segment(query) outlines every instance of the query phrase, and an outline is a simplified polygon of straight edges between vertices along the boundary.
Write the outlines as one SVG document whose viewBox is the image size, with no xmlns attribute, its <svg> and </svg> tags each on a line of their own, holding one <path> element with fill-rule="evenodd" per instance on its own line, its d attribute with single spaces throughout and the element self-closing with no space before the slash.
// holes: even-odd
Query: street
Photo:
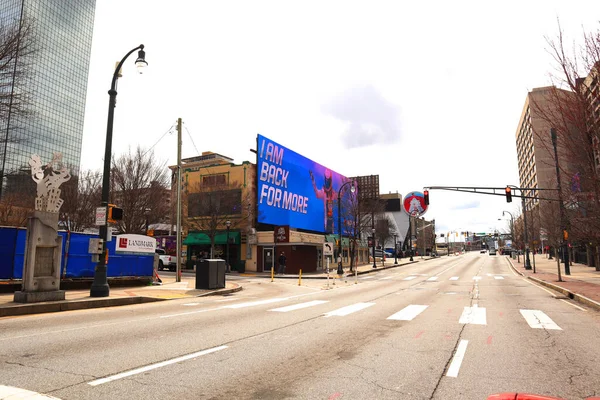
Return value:
<svg viewBox="0 0 600 400">
<path fill-rule="evenodd" d="M 474 252 L 459 256 L 444 257 L 359 276 L 357 285 L 353 279 L 331 281 L 304 279 L 300 287 L 297 280 L 245 276 L 235 277 L 244 289 L 231 295 L 181 299 L 145 304 L 0 319 L 0 385 L 21 388 L 63 399 L 287 399 L 481 399 L 498 392 L 527 392 L 580 400 L 600 393 L 600 378 L 597 373 L 600 356 L 600 314 L 524 279 L 510 269 L 508 258 Z"/>
</svg>

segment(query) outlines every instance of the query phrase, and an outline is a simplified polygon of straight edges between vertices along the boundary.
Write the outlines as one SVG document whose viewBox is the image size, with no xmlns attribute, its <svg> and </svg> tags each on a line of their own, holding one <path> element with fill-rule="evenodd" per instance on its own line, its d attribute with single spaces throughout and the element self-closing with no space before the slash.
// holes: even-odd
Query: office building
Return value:
<svg viewBox="0 0 600 400">
<path fill-rule="evenodd" d="M 0 201 L 7 198 L 18 199 L 32 206 L 31 197 L 35 196 L 35 186 L 31 178 L 28 160 L 34 154 L 38 154 L 43 163 L 51 162 L 54 152 L 62 152 L 62 163 L 66 165 L 74 177 L 79 174 L 88 75 L 96 0 L 45 1 L 41 0 L 0 0 L 0 22 L 4 24 L 32 22 L 34 30 L 36 50 L 28 61 L 30 76 L 24 89 L 31 95 L 30 115 L 24 116 L 16 112 L 10 113 L 0 121 Z M 12 75 L 13 92 L 18 78 Z"/>
</svg>

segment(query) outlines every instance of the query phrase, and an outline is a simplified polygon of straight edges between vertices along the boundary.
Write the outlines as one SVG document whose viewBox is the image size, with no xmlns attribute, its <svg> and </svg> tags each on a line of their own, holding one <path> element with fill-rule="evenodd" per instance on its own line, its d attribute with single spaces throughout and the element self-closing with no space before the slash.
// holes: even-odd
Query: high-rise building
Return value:
<svg viewBox="0 0 600 400">
<path fill-rule="evenodd" d="M 29 158 L 38 153 L 43 163 L 51 162 L 54 152 L 62 152 L 62 163 L 68 167 L 72 175 L 79 174 L 87 85 L 95 9 L 95 0 L 48 1 L 44 0 L 0 0 L 0 23 L 5 25 L 13 23 L 21 24 L 28 21 L 32 24 L 35 35 L 35 51 L 28 63 L 30 73 L 26 89 L 31 98 L 30 114 L 26 116 L 9 112 L 6 118 L 0 119 L 0 200 L 11 194 L 16 198 L 23 198 L 23 194 L 35 194 L 35 187 L 30 175 Z"/>
</svg>

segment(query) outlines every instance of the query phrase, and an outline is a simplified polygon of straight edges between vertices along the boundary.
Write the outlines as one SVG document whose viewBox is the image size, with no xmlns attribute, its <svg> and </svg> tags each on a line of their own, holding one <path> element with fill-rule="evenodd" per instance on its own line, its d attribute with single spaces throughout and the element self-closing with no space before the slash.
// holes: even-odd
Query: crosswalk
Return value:
<svg viewBox="0 0 600 400">
<path fill-rule="evenodd" d="M 466 277 L 462 278 L 458 276 L 453 276 L 448 278 L 449 281 L 480 281 L 484 279 L 505 280 L 504 276 L 500 275 L 487 274 L 486 276 L 480 276 Z M 417 274 L 413 274 L 401 279 L 405 281 L 410 281 L 420 277 L 424 277 L 428 275 Z M 437 275 L 427 277 L 426 282 L 435 282 L 444 279 Z M 377 279 L 380 280 L 389 280 L 394 278 L 389 276 L 388 276 Z M 375 277 L 365 277 L 364 279 L 372 279 Z"/>
<path fill-rule="evenodd" d="M 519 313 L 530 328 L 536 329 L 557 330 L 563 330 L 546 314 L 540 310 L 520 309 Z M 479 307 L 476 303 L 472 306 L 465 306 L 458 321 L 459 324 L 470 325 L 487 325 L 487 311 L 485 307 Z M 387 320 L 404 321 L 411 321 L 425 312 L 429 307 L 428 305 L 418 304 L 412 304 L 406 306 L 402 309 L 386 318 Z M 344 317 L 377 305 L 377 303 L 371 302 L 366 303 L 357 303 L 345 306 L 344 307 L 324 312 L 322 315 L 326 317 Z M 285 313 L 313 307 L 327 305 L 330 301 L 320 300 L 314 300 L 276 308 L 267 311 Z M 249 307 L 253 305 L 264 304 L 269 303 L 262 301 L 261 302 L 241 303 L 236 308 Z M 227 308 L 234 308 L 229 305 Z M 276 299 L 280 301 L 283 299 Z"/>
</svg>

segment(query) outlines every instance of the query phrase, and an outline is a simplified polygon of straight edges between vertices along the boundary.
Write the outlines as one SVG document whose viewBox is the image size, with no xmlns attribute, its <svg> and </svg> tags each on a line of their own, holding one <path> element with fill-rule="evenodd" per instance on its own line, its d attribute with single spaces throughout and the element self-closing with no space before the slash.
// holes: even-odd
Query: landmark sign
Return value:
<svg viewBox="0 0 600 400">
<path fill-rule="evenodd" d="M 423 215 L 427 211 L 428 207 L 425 203 L 424 194 L 421 192 L 415 191 L 407 194 L 404 198 L 403 202 L 402 207 L 405 212 L 411 216 L 415 217 L 419 217 Z"/>
</svg>

